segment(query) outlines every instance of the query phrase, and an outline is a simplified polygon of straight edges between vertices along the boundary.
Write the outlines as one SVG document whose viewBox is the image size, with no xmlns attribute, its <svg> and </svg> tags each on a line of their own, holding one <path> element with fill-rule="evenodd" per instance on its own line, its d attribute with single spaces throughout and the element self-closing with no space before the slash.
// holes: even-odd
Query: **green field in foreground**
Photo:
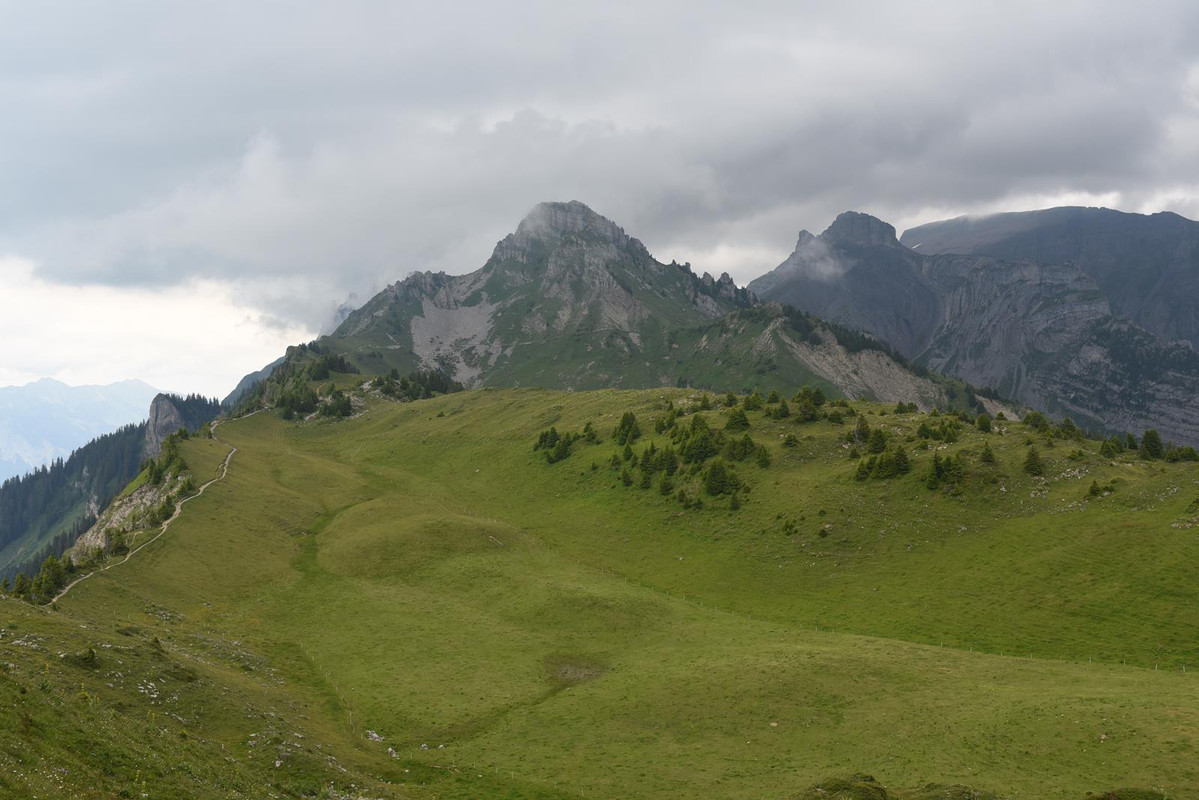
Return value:
<svg viewBox="0 0 1199 800">
<path fill-rule="evenodd" d="M 1045 481 L 1021 470 L 1029 431 L 1018 422 L 989 435 L 969 430 L 937 453 L 967 452 L 967 480 L 957 496 L 924 487 L 931 452 L 907 444 L 915 469 L 899 479 L 857 481 L 843 436 L 853 425 L 769 419 L 750 411 L 750 435 L 769 449 L 771 466 L 736 465 L 749 490 L 738 511 L 710 496 L 701 510 L 620 480 L 610 433 L 624 411 L 635 411 L 645 434 L 633 449 L 669 441 L 652 430 L 668 399 L 685 408 L 699 397 L 688 390 L 569 393 L 489 389 L 406 404 L 375 401 L 356 419 L 295 424 L 266 413 L 220 426 L 218 437 L 239 448 L 228 477 L 191 503 L 166 535 L 125 564 L 80 583 L 54 612 L 23 607 L 0 639 L 8 663 L 0 687 L 13 693 L 0 758 L 18 759 L 0 779 L 53 796 L 89 776 L 101 797 L 136 768 L 152 797 L 183 796 L 229 771 L 223 796 L 293 795 L 355 784 L 365 796 L 510 797 L 788 797 L 829 776 L 866 771 L 891 788 L 960 783 L 1013 798 L 1076 798 L 1126 785 L 1161 789 L 1171 798 L 1199 797 L 1198 605 L 1193 569 L 1199 550 L 1199 473 L 1193 465 L 1098 457 L 1096 444 L 1035 439 L 1049 463 Z M 102 720 L 131 754 L 108 769 L 66 745 L 49 750 L 75 771 L 65 776 L 31 769 L 51 731 L 76 729 L 84 741 Z M 552 466 L 531 446 L 546 427 L 578 432 L 589 421 L 602 438 Z M 121 646 L 166 686 L 155 703 L 115 674 Z M 925 417 L 858 403 L 870 422 L 901 442 Z M 182 445 L 189 462 L 216 468 L 221 443 L 195 439 Z M 11 645 L 22 635 L 45 636 L 41 651 Z M 87 646 L 97 648 L 98 664 L 71 663 Z M 985 439 L 998 457 L 994 467 L 977 461 Z M 1090 499 L 1092 480 L 1115 491 Z M 702 412 L 717 429 L 725 414 Z"/>
</svg>

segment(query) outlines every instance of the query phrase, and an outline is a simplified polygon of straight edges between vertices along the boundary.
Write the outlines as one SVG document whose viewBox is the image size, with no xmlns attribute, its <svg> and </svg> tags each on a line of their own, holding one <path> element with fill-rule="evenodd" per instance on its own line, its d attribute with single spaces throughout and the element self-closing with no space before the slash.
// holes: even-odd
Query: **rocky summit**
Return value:
<svg viewBox="0 0 1199 800">
<path fill-rule="evenodd" d="M 647 352 L 670 347 L 665 338 L 668 329 L 701 323 L 752 303 L 752 298 L 727 276 L 694 275 L 688 265 L 655 261 L 641 242 L 579 201 L 539 204 L 522 220 L 515 231 L 499 242 L 484 267 L 466 275 L 419 272 L 387 288 L 344 321 L 329 339 L 363 367 L 388 366 L 403 370 L 436 366 L 467 385 L 539 383 L 577 388 L 619 382 L 624 367 Z"/>
</svg>

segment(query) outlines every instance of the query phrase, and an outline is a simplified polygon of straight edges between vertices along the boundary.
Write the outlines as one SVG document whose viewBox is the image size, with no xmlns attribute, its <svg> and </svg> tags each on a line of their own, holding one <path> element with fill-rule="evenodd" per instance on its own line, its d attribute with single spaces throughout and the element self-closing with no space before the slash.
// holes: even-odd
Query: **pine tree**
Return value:
<svg viewBox="0 0 1199 800">
<path fill-rule="evenodd" d="M 718 496 L 730 490 L 733 486 L 732 479 L 727 467 L 721 459 L 716 459 L 708 469 L 704 479 L 705 490 L 709 495 Z"/>
<path fill-rule="evenodd" d="M 744 410 L 740 408 L 736 408 L 730 413 L 725 426 L 725 430 L 736 431 L 746 430 L 751 426 Z"/>
<path fill-rule="evenodd" d="M 984 440 L 984 446 L 980 458 L 983 463 L 992 464 L 996 463 L 996 457 L 988 442 Z"/>
<path fill-rule="evenodd" d="M 898 474 L 908 474 L 911 470 L 911 463 L 908 455 L 902 446 L 897 446 L 894 453 L 894 461 Z"/>
<path fill-rule="evenodd" d="M 871 475 L 871 469 L 865 460 L 859 460 L 858 464 L 855 471 L 855 479 L 859 481 L 864 481 Z"/>
<path fill-rule="evenodd" d="M 759 446 L 756 455 L 756 462 L 758 467 L 763 468 L 768 468 L 771 463 L 771 458 L 769 452 L 765 446 Z"/>
<path fill-rule="evenodd" d="M 626 444 L 631 443 L 641 436 L 641 431 L 635 415 L 631 412 L 625 412 L 613 433 L 613 439 L 618 444 Z"/>
<path fill-rule="evenodd" d="M 983 433 L 988 433 L 992 432 L 992 425 L 991 418 L 988 414 L 984 412 L 977 417 L 975 424 L 978 430 Z"/>
<path fill-rule="evenodd" d="M 881 428 L 875 428 L 870 432 L 867 450 L 872 454 L 880 454 L 885 450 L 887 445 L 886 434 Z"/>
<path fill-rule="evenodd" d="M 634 483 L 633 478 L 627 467 L 622 469 L 621 480 L 624 486 L 630 486 Z"/>
<path fill-rule="evenodd" d="M 855 438 L 860 442 L 866 442 L 869 438 L 871 434 L 871 429 L 864 415 L 859 415 L 854 434 Z"/>
<path fill-rule="evenodd" d="M 1162 458 L 1164 453 L 1163 443 L 1156 429 L 1150 428 L 1145 431 L 1142 437 L 1140 448 L 1140 458 L 1147 460 L 1156 460 Z"/>
<path fill-rule="evenodd" d="M 1024 471 L 1030 475 L 1039 476 L 1044 475 L 1044 464 L 1035 446 L 1030 446 L 1024 461 Z"/>
</svg>

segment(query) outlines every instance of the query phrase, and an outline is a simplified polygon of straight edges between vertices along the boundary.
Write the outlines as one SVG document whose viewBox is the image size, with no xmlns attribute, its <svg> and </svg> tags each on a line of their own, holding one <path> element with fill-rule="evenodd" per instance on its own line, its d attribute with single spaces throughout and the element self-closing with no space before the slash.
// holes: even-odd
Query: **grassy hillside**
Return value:
<svg viewBox="0 0 1199 800">
<path fill-rule="evenodd" d="M 576 393 L 489 389 L 403 404 L 374 399 L 352 420 L 287 423 L 268 413 L 220 426 L 219 438 L 239 449 L 227 476 L 189 506 L 167 534 L 129 562 L 78 584 L 53 613 L 21 606 L 17 627 L 47 637 L 41 652 L 14 646 L 12 630 L 0 639 L 0 687 L 14 698 L 0 732 L 1 779 L 54 796 L 93 782 L 100 797 L 139 769 L 153 796 L 179 796 L 229 770 L 223 797 L 360 789 L 369 796 L 510 797 L 788 797 L 832 776 L 868 771 L 890 788 L 961 783 L 1013 798 L 1076 798 L 1126 785 L 1164 789 L 1170 797 L 1197 797 L 1199 609 L 1190 567 L 1199 553 L 1199 473 L 1193 465 L 1098 456 L 1098 444 L 1047 438 L 1019 423 L 997 422 L 993 434 L 963 427 L 954 443 L 915 438 L 919 425 L 940 419 L 855 403 L 869 426 L 904 446 L 913 468 L 900 478 L 860 480 L 845 437 L 859 417 L 801 423 L 749 410 L 749 435 L 767 454 L 730 465 L 744 486 L 735 496 L 703 493 L 706 471 L 677 473 L 671 495 L 621 479 L 627 464 L 611 434 L 625 412 L 634 412 L 643 434 L 630 449 L 672 444 L 654 420 L 699 407 L 700 393 L 672 390 Z M 105 767 L 83 747 L 44 750 L 72 771 L 56 774 L 37 754 L 64 729 L 94 738 L 104 719 L 124 758 Z M 154 664 L 154 647 L 200 679 L 161 690 L 155 708 L 131 684 Z M 552 464 L 533 447 L 542 431 L 581 432 L 590 421 L 600 442 L 575 441 L 567 458 Z M 961 452 L 964 469 L 956 488 L 926 488 L 930 463 Z M 224 454 L 218 441 L 184 441 L 187 463 L 215 467 Z M 84 649 L 95 646 L 102 666 L 88 672 L 47 655 Z M 723 429 L 730 412 L 711 408 L 674 421 Z M 1044 479 L 1022 468 L 1030 438 L 1048 463 Z M 133 641 L 128 672 L 106 647 Z M 155 723 L 166 733 L 148 737 L 146 711 L 178 715 Z M 78 709 L 76 680 L 92 699 Z"/>
</svg>

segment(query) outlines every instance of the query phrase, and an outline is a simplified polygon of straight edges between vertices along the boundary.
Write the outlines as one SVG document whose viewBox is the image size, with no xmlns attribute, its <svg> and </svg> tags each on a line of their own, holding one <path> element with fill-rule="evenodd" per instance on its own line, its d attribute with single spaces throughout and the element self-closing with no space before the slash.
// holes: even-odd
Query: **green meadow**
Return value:
<svg viewBox="0 0 1199 800">
<path fill-rule="evenodd" d="M 729 412 L 699 409 L 699 391 L 646 391 L 481 390 L 403 404 L 372 398 L 354 419 L 286 422 L 267 412 L 218 426 L 215 440 L 193 438 L 180 444 L 198 485 L 215 476 L 230 444 L 238 448 L 226 477 L 189 504 L 167 533 L 128 562 L 91 576 L 49 610 L 3 600 L 0 645 L 0 788 L 28 796 L 739 798 L 882 797 L 847 788 L 802 794 L 828 778 L 866 772 L 898 798 L 968 797 L 1067 798 L 1135 786 L 1174 798 L 1199 797 L 1199 585 L 1199 467 L 1122 455 L 1101 457 L 1098 442 L 1052 441 L 1019 422 L 997 421 L 991 434 L 965 426 L 952 444 L 914 437 L 927 415 L 854 402 L 868 423 L 905 447 L 913 469 L 897 478 L 857 480 L 846 436 L 857 420 L 804 422 L 748 411 L 749 433 L 771 463 L 737 462 L 739 508 L 701 491 L 702 474 L 676 480 L 689 501 L 621 479 L 626 463 L 611 434 L 625 412 L 635 413 L 643 435 L 631 445 L 635 457 L 671 442 L 653 423 L 675 407 L 722 429 Z M 600 436 L 552 465 L 534 446 L 541 431 L 580 432 L 589 422 Z M 966 474 L 956 489 L 926 487 L 930 463 L 961 452 Z M 1041 479 L 1022 469 L 1030 439 L 1047 463 Z"/>
</svg>

